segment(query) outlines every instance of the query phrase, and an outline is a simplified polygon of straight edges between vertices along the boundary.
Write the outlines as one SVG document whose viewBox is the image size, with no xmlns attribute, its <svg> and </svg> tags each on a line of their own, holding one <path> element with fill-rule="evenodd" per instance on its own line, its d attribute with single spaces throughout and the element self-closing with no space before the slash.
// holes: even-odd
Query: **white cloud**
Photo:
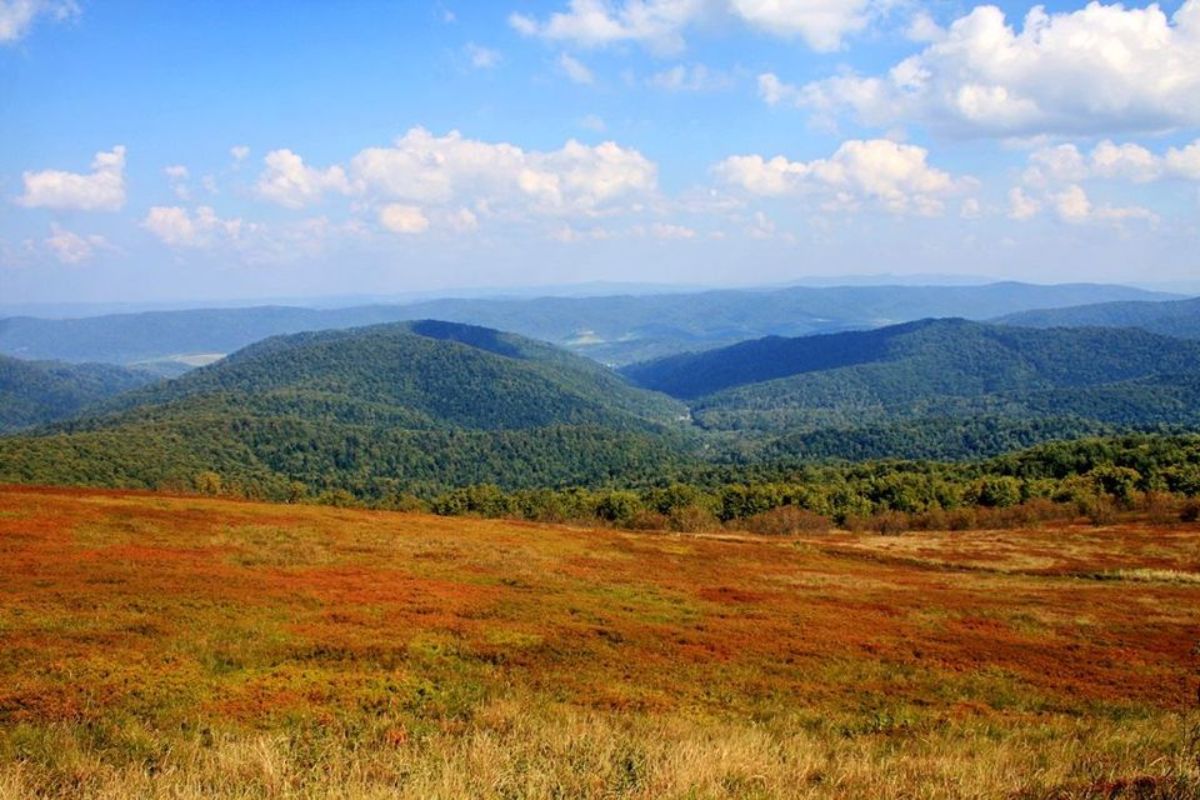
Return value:
<svg viewBox="0 0 1200 800">
<path fill-rule="evenodd" d="M 649 226 L 647 232 L 651 237 L 664 240 L 686 240 L 695 238 L 697 234 L 695 230 L 689 227 L 675 224 L 656 222 Z"/>
<path fill-rule="evenodd" d="M 498 66 L 502 60 L 501 54 L 496 50 L 492 49 L 472 43 L 468 43 L 465 48 L 465 53 L 472 67 L 479 69 L 492 69 Z"/>
<path fill-rule="evenodd" d="M 125 204 L 124 170 L 125 160 L 125 147 L 118 145 L 110 151 L 97 153 L 91 165 L 92 171 L 89 175 L 56 170 L 23 173 L 24 193 L 16 202 L 28 207 L 98 211 L 117 211 Z"/>
<path fill-rule="evenodd" d="M 59 22 L 75 18 L 81 13 L 78 4 L 72 0 L 0 0 L 0 44 L 9 44 L 20 40 L 27 34 L 38 18 L 45 17 Z"/>
<path fill-rule="evenodd" d="M 1019 187 L 1015 187 L 1010 190 L 1009 195 L 1010 210 L 1008 216 L 1012 219 L 1020 221 L 1031 219 L 1041 211 L 1041 204 L 1036 200 L 1028 195 Z"/>
<path fill-rule="evenodd" d="M 269 152 L 264 160 L 266 168 L 259 178 L 256 188 L 259 195 L 269 200 L 289 208 L 298 208 L 317 202 L 325 192 L 349 193 L 351 189 L 345 173 L 341 167 L 335 166 L 322 170 L 305 165 L 302 158 L 287 148 Z"/>
<path fill-rule="evenodd" d="M 972 183 L 970 179 L 956 178 L 927 164 L 927 150 L 918 146 L 877 139 L 845 141 L 830 158 L 803 162 L 794 162 L 780 156 L 768 160 L 756 155 L 730 157 L 716 166 L 715 171 L 719 178 L 752 194 L 763 196 L 781 196 L 816 192 L 827 198 L 826 206 L 830 208 L 853 209 L 866 199 L 893 213 L 937 214 L 942 212 L 945 197 L 965 190 Z"/>
<path fill-rule="evenodd" d="M 230 155 L 238 162 L 244 161 L 250 154 L 250 147 L 246 145 L 235 145 L 230 148 Z"/>
<path fill-rule="evenodd" d="M 175 206 L 171 207 L 155 206 L 150 209 L 141 225 L 169 246 L 177 248 L 200 248 L 212 246 L 226 240 L 236 240 L 242 233 L 245 226 L 241 219 L 221 219 L 211 207 L 199 206 L 192 212 L 185 208 Z"/>
<path fill-rule="evenodd" d="M 510 16 L 510 25 L 522 35 L 535 36 L 552 41 L 566 42 L 585 47 L 596 47 L 623 42 L 638 42 L 661 52 L 676 52 L 683 48 L 682 30 L 704 10 L 705 0 L 627 0 L 617 8 L 604 0 L 570 0 L 567 11 L 554 13 L 542 23 L 527 16 L 516 14 Z"/>
<path fill-rule="evenodd" d="M 1122 180 L 1137 183 L 1147 183 L 1166 178 L 1200 179 L 1200 139 L 1182 148 L 1169 148 L 1162 156 L 1139 144 L 1129 142 L 1118 144 L 1105 139 L 1096 145 L 1089 154 L 1082 151 L 1074 144 L 1064 144 L 1036 149 L 1029 156 L 1029 165 L 1023 175 L 1023 182 L 1030 187 L 1042 188 L 1094 179 Z"/>
<path fill-rule="evenodd" d="M 1106 140 L 1096 146 L 1091 155 L 1091 170 L 1094 175 L 1105 178 L 1122 178 L 1138 183 L 1150 182 L 1160 177 L 1163 168 L 1160 159 L 1144 147 L 1131 143 L 1117 145 L 1110 141 Z"/>
<path fill-rule="evenodd" d="M 564 53 L 559 55 L 558 64 L 561 71 L 573 82 L 578 84 L 591 85 L 594 81 L 594 76 L 590 69 L 583 63 L 568 54 Z"/>
<path fill-rule="evenodd" d="M 1195 180 L 1200 180 L 1200 139 L 1181 149 L 1171 148 L 1167 153 L 1164 160 L 1167 168 L 1170 173 L 1178 176 Z"/>
<path fill-rule="evenodd" d="M 617 209 L 619 203 L 633 201 L 656 191 L 657 167 L 637 151 L 608 142 L 593 147 L 571 140 L 557 151 L 527 151 L 508 143 L 490 143 L 466 138 L 456 131 L 440 137 L 415 127 L 388 147 L 364 149 L 351 160 L 349 171 L 356 191 L 382 199 L 424 205 L 455 205 L 466 202 L 493 212 L 594 215 Z"/>
<path fill-rule="evenodd" d="M 428 219 L 420 208 L 416 206 L 400 204 L 389 204 L 379 210 L 379 219 L 382 226 L 391 232 L 403 234 L 419 234 L 428 230 L 430 224 Z"/>
<path fill-rule="evenodd" d="M 800 38 L 816 51 L 838 50 L 846 36 L 866 28 L 877 8 L 889 6 L 887 0 L 624 0 L 620 2 L 605 0 L 569 0 L 566 10 L 554 13 L 542 21 L 520 13 L 509 16 L 510 25 L 521 34 L 583 47 L 599 47 L 622 43 L 639 43 L 660 54 L 678 53 L 685 47 L 684 35 L 688 28 L 707 21 L 716 27 L 733 20 L 765 33 L 782 38 Z"/>
<path fill-rule="evenodd" d="M 734 13 L 754 27 L 777 36 L 802 38 L 813 50 L 830 51 L 838 49 L 847 35 L 862 30 L 870 20 L 871 0 L 729 0 Z"/>
<path fill-rule="evenodd" d="M 190 173 L 188 168 L 183 165 L 171 165 L 164 168 L 164 173 L 173 192 L 182 200 L 188 200 L 190 197 L 190 190 L 187 184 Z"/>
<path fill-rule="evenodd" d="M 729 88 L 734 83 L 726 73 L 712 70 L 702 64 L 695 64 L 688 66 L 680 64 L 655 74 L 648 79 L 649 85 L 666 91 L 689 92 L 715 91 Z"/>
<path fill-rule="evenodd" d="M 96 250 L 109 247 L 107 240 L 102 236 L 96 235 L 82 236 L 66 229 L 55 223 L 51 225 L 51 235 L 44 240 L 44 244 L 51 252 L 57 260 L 64 264 L 80 264 L 91 260 Z"/>
<path fill-rule="evenodd" d="M 1054 209 L 1062 221 L 1074 224 L 1082 224 L 1094 222 L 1109 222 L 1118 223 L 1128 220 L 1139 220 L 1152 223 L 1158 222 L 1157 216 L 1147 209 L 1139 207 L 1114 207 L 1106 205 L 1097 207 L 1092 202 L 1083 188 L 1073 184 L 1060 192 L 1050 196 Z"/>
<path fill-rule="evenodd" d="M 1161 131 L 1200 124 L 1200 0 L 1186 0 L 1171 18 L 1155 4 L 1140 9 L 1094 2 L 1073 12 L 1049 13 L 1040 5 L 1028 13 L 1019 32 L 1009 25 L 1001 8 L 981 5 L 959 19 L 923 51 L 898 63 L 886 75 L 871 77 L 843 75 L 798 87 L 790 86 L 769 75 L 760 80 L 760 92 L 768 102 L 788 101 L 827 114 L 850 109 L 868 126 L 916 122 L 950 134 L 970 136 L 1026 136 L 1042 134 L 1099 134 L 1118 131 Z"/>
</svg>

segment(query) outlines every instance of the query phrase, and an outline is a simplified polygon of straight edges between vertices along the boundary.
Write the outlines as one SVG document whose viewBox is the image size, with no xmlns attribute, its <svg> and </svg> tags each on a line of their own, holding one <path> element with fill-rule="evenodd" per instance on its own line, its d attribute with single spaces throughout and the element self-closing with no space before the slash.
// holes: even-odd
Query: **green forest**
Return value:
<svg viewBox="0 0 1200 800">
<path fill-rule="evenodd" d="M 28 430 L 0 438 L 0 481 L 215 493 L 275 500 L 424 508 L 434 511 L 638 525 L 680 526 L 744 522 L 768 514 L 826 524 L 859 524 L 885 514 L 923 515 L 1046 504 L 1093 515 L 1157 493 L 1182 501 L 1196 495 L 1200 442 L 1191 432 L 1200 422 L 1200 343 L 1129 329 L 1032 329 L 947 319 L 918 321 L 876 330 L 785 339 L 777 337 L 632 366 L 620 372 L 548 344 L 483 327 L 427 320 L 271 337 L 171 381 L 116 367 L 0 363 L 33 374 L 0 387 L 8 424 Z"/>
</svg>

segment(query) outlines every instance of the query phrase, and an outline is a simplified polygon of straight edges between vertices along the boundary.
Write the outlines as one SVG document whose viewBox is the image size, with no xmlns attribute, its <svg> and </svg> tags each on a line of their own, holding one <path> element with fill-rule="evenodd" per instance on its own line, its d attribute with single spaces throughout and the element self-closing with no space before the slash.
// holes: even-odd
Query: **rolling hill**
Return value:
<svg viewBox="0 0 1200 800">
<path fill-rule="evenodd" d="M 1015 283 L 1000 283 L 981 286 L 891 286 L 805 287 L 631 296 L 516 299 L 443 299 L 403 305 L 372 305 L 326 310 L 278 306 L 249 308 L 146 312 L 70 319 L 7 318 L 0 321 L 0 352 L 23 358 L 136 364 L 150 362 L 178 367 L 187 357 L 229 353 L 270 336 L 315 330 L 356 327 L 398 321 L 434 318 L 510 331 L 558 345 L 606 363 L 621 364 L 687 351 L 711 348 L 768 335 L 798 336 L 815 333 L 869 328 L 933 316 L 955 316 L 984 319 L 1023 310 L 1116 300 L 1151 300 L 1171 297 L 1126 287 L 1083 284 L 1044 286 Z"/>
<path fill-rule="evenodd" d="M 426 321 L 276 337 L 251 346 L 218 363 L 116 399 L 107 410 L 29 437 L 0 439 L 0 479 L 144 487 L 191 482 L 199 472 L 211 471 L 269 496 L 285 495 L 291 481 L 301 481 L 315 491 L 339 488 L 377 496 L 412 491 L 427 483 L 440 486 L 493 482 L 506 487 L 599 484 L 612 476 L 657 470 L 678 457 L 683 437 L 673 432 L 683 408 L 670 399 L 632 387 L 610 370 L 580 357 L 516 336 L 470 326 Z"/>
<path fill-rule="evenodd" d="M 1151 302 L 1143 301 L 1113 302 L 1052 309 L 1042 309 L 1015 313 L 998 318 L 996 322 L 1003 324 L 1040 328 L 1063 327 L 1132 327 L 1164 335 L 1200 340 L 1200 298 L 1186 300 Z"/>
<path fill-rule="evenodd" d="M 52 362 L 31 362 L 0 356 L 0 433 L 7 433 L 72 417 L 118 394 L 158 380 L 155 375 L 143 371 L 103 364 L 67 364 Z"/>
<path fill-rule="evenodd" d="M 667 358 L 626 368 L 624 374 L 641 386 L 689 400 L 694 420 L 705 429 L 748 435 L 781 434 L 795 446 L 786 449 L 819 457 L 880 457 L 889 456 L 958 457 L 989 454 L 1051 438 L 1149 426 L 1200 426 L 1200 344 L 1129 329 L 1025 329 L 950 319 L 922 321 L 875 330 L 790 339 L 772 337 L 709 352 Z"/>
</svg>

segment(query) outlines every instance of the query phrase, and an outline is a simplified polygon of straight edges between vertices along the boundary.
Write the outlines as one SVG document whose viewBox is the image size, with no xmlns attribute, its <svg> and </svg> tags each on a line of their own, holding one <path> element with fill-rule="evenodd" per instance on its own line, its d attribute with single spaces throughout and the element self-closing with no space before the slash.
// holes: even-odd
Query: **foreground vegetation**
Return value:
<svg viewBox="0 0 1200 800">
<path fill-rule="evenodd" d="M 855 797 L 908 798 L 1191 797 L 1200 792 L 1196 657 L 1200 629 L 1200 537 L 1192 523 L 1153 524 L 1136 514 L 1111 527 L 1056 522 L 1041 530 L 883 537 L 838 533 L 787 538 L 676 536 L 328 508 L 77 490 L 0 489 L 0 780 L 0 797 Z"/>
</svg>

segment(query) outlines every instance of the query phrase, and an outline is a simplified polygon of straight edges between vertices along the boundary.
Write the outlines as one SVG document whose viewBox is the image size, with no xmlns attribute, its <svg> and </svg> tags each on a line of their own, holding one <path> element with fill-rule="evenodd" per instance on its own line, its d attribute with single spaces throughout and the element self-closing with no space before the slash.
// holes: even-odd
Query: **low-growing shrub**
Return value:
<svg viewBox="0 0 1200 800">
<path fill-rule="evenodd" d="M 744 521 L 743 527 L 750 532 L 766 535 L 792 535 L 800 533 L 828 531 L 832 526 L 831 521 L 826 517 L 796 506 L 788 505 L 752 516 Z"/>
<path fill-rule="evenodd" d="M 670 529 L 671 519 L 667 516 L 656 511 L 648 510 L 640 510 L 635 513 L 624 523 L 624 527 L 632 530 L 645 531 L 664 531 Z"/>
</svg>

